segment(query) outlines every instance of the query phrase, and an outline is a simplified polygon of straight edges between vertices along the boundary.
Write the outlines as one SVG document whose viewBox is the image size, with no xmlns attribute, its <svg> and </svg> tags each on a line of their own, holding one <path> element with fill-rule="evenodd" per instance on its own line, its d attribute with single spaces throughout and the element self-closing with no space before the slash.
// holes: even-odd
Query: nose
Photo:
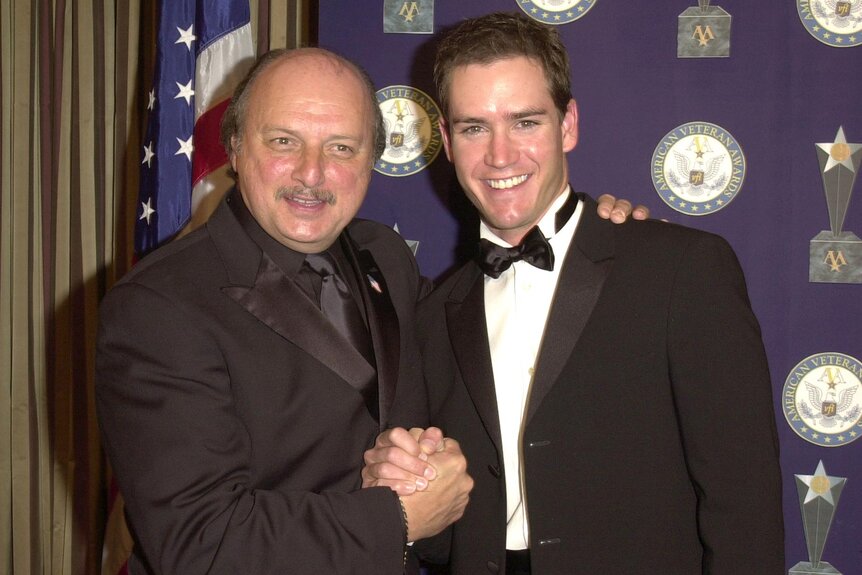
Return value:
<svg viewBox="0 0 862 575">
<path fill-rule="evenodd" d="M 307 188 L 312 188 L 320 186 L 323 182 L 324 176 L 324 160 L 323 155 L 320 150 L 308 147 L 303 149 L 298 158 L 294 171 L 293 178 Z"/>
<path fill-rule="evenodd" d="M 498 168 L 505 167 L 513 163 L 517 160 L 518 155 L 516 147 L 505 132 L 493 132 L 489 141 L 485 156 L 485 164 Z"/>
</svg>

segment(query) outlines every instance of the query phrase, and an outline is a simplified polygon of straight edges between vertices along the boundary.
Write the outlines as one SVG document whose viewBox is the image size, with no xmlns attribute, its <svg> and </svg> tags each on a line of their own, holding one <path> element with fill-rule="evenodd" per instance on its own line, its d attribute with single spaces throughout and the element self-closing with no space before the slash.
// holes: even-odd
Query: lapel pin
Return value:
<svg viewBox="0 0 862 575">
<path fill-rule="evenodd" d="M 370 287 L 374 290 L 379 294 L 383 294 L 382 289 L 378 281 L 377 281 L 369 274 L 367 274 L 367 277 Z"/>
</svg>

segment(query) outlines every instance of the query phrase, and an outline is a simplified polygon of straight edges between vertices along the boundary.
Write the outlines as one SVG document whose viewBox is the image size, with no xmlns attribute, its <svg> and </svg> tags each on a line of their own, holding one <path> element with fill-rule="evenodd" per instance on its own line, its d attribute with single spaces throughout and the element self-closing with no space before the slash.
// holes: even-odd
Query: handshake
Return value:
<svg viewBox="0 0 862 575">
<path fill-rule="evenodd" d="M 473 487 L 473 480 L 467 472 L 467 462 L 456 440 L 444 437 L 441 429 L 430 427 L 424 430 L 416 427 L 408 431 L 402 428 L 392 428 L 379 435 L 373 447 L 364 453 L 365 466 L 362 471 L 362 488 L 385 486 L 393 490 L 401 499 L 407 520 L 408 538 L 411 542 L 435 535 L 462 516 L 469 500 L 469 494 Z"/>
</svg>

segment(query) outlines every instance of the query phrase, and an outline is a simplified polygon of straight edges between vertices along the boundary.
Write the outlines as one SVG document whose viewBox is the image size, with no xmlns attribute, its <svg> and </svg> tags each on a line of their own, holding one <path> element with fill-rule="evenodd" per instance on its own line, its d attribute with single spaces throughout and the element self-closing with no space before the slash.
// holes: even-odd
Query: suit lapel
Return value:
<svg viewBox="0 0 862 575">
<path fill-rule="evenodd" d="M 596 213 L 597 205 L 590 197 L 579 194 L 584 206 L 580 221 L 565 259 L 544 332 L 543 341 L 536 363 L 536 373 L 531 389 L 526 419 L 528 423 L 549 391 L 556 382 L 569 359 L 600 295 L 604 282 L 612 267 L 614 250 L 612 223 L 601 219 Z"/>
<path fill-rule="evenodd" d="M 400 346 L 400 330 L 397 316 L 384 275 L 379 268 L 370 250 L 360 249 L 355 245 L 346 231 L 342 245 L 345 253 L 350 261 L 359 285 L 360 295 L 365 307 L 369 329 L 372 340 L 377 370 L 379 401 L 379 421 L 382 429 L 386 427 L 387 418 L 395 396 L 399 370 Z"/>
<path fill-rule="evenodd" d="M 247 235 L 227 204 L 231 199 L 230 195 L 227 201 L 222 203 L 210 219 L 207 226 L 211 236 L 225 263 L 229 284 L 221 290 L 268 327 L 334 372 L 353 387 L 359 389 L 373 374 L 373 369 L 362 356 L 326 319 L 320 311 L 305 295 Z"/>
<path fill-rule="evenodd" d="M 473 403 L 489 435 L 498 451 L 501 452 L 502 446 L 499 417 L 486 323 L 484 304 L 484 276 L 476 264 L 471 262 L 462 269 L 458 280 L 453 287 L 445 307 L 449 336 L 461 376 Z"/>
<path fill-rule="evenodd" d="M 221 289 L 249 312 L 280 335 L 329 368 L 356 389 L 360 389 L 373 375 L 373 369 L 362 356 L 338 331 L 294 283 L 284 275 L 275 263 L 264 252 L 254 286 L 226 286 Z"/>
</svg>

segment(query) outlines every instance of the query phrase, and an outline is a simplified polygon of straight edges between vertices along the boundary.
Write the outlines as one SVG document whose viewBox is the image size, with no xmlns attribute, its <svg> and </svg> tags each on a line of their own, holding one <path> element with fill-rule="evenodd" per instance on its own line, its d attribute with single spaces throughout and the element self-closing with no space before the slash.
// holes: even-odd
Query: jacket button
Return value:
<svg viewBox="0 0 862 575">
<path fill-rule="evenodd" d="M 547 446 L 551 444 L 551 441 L 545 440 L 538 440 L 536 441 L 532 441 L 528 443 L 529 447 L 533 448 L 538 447 L 542 447 Z"/>
<path fill-rule="evenodd" d="M 495 465 L 489 464 L 488 469 L 492 476 L 499 479 L 501 475 L 501 472 L 500 467 Z"/>
<path fill-rule="evenodd" d="M 492 561 L 488 561 L 487 564 L 488 571 L 494 573 L 498 573 L 499 571 L 499 565 L 496 563 Z"/>
<path fill-rule="evenodd" d="M 549 539 L 543 539 L 539 541 L 540 546 L 545 546 L 555 544 L 559 544 L 561 539 L 557 538 L 551 538 Z"/>
</svg>

